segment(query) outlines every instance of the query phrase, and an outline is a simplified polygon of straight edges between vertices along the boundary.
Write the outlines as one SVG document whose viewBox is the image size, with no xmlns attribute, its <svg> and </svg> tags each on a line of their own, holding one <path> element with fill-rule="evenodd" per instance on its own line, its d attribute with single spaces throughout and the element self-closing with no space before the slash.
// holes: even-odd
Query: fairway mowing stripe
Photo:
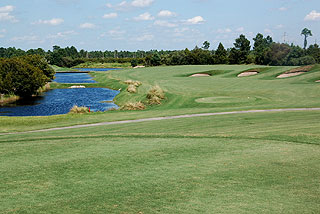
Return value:
<svg viewBox="0 0 320 214">
<path fill-rule="evenodd" d="M 320 108 L 292 108 L 290 109 L 278 109 L 256 110 L 236 111 L 230 112 L 226 112 L 208 113 L 192 114 L 173 116 L 157 117 L 153 118 L 149 118 L 132 120 L 117 121 L 111 122 L 105 122 L 90 124 L 79 125 L 64 127 L 53 128 L 38 130 L 28 131 L 24 132 L 4 133 L 0 133 L 0 135 L 21 134 L 32 133 L 43 132 L 61 130 L 70 129 L 83 128 L 100 126 L 107 125 L 113 125 L 126 124 L 144 122 L 154 121 L 169 120 L 173 119 L 190 118 L 196 117 L 213 116 L 224 115 L 239 114 L 254 113 L 275 112 L 280 112 L 301 111 L 320 111 Z"/>
</svg>

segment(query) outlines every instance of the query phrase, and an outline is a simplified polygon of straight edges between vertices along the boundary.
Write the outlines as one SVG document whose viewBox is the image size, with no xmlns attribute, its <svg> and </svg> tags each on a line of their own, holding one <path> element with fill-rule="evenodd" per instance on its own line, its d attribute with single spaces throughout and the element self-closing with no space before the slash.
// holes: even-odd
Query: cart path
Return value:
<svg viewBox="0 0 320 214">
<path fill-rule="evenodd" d="M 159 117 L 149 118 L 130 120 L 117 121 L 109 122 L 104 122 L 89 124 L 78 125 L 63 127 L 52 128 L 37 130 L 21 132 L 5 133 L 0 133 L 0 136 L 3 135 L 21 134 L 32 133 L 44 132 L 61 130 L 74 129 L 92 127 L 110 125 L 136 123 L 154 121 L 168 120 L 184 118 L 202 117 L 209 116 L 225 115 L 238 114 L 256 113 L 273 112 L 283 112 L 304 111 L 320 111 L 320 108 L 288 108 L 286 109 L 276 109 L 256 110 L 236 111 L 226 112 L 208 113 L 190 114 L 174 116 L 169 116 Z"/>
</svg>

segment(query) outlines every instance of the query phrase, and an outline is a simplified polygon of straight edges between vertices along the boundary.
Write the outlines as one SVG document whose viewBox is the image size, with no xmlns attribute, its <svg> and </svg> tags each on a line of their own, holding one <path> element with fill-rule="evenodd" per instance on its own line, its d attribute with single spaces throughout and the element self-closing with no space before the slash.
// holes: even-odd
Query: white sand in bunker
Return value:
<svg viewBox="0 0 320 214">
<path fill-rule="evenodd" d="M 296 68 L 286 72 L 278 76 L 277 78 L 284 78 L 296 76 L 303 74 L 310 71 L 313 67 L 313 65 L 309 65 L 311 66 L 305 66 Z"/>
<path fill-rule="evenodd" d="M 203 73 L 202 74 L 200 73 L 198 74 L 194 74 L 189 77 L 208 77 L 211 75 Z"/>
<path fill-rule="evenodd" d="M 243 77 L 256 75 L 259 73 L 256 71 L 250 71 L 246 72 L 243 72 L 238 75 L 238 77 Z"/>
<path fill-rule="evenodd" d="M 300 75 L 306 72 L 293 72 L 291 73 L 285 73 L 278 76 L 277 78 L 284 78 L 296 76 Z"/>
</svg>

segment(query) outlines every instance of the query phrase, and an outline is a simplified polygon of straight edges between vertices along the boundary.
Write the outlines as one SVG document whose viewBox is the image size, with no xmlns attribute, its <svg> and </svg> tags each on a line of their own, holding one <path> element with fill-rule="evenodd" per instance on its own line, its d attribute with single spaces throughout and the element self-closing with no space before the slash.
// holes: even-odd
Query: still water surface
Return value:
<svg viewBox="0 0 320 214">
<path fill-rule="evenodd" d="M 90 111 L 105 111 L 112 108 L 119 108 L 112 101 L 119 91 L 117 91 L 105 88 L 80 88 L 76 89 L 58 89 L 50 90 L 46 92 L 41 96 L 29 98 L 24 100 L 20 100 L 16 102 L 6 106 L 0 108 L 0 116 L 48 116 L 52 115 L 65 114 L 69 112 L 74 105 L 90 107 Z M 91 79 L 91 76 L 85 73 L 77 74 L 79 73 L 57 73 L 55 81 L 61 83 L 90 83 L 95 81 Z"/>
</svg>

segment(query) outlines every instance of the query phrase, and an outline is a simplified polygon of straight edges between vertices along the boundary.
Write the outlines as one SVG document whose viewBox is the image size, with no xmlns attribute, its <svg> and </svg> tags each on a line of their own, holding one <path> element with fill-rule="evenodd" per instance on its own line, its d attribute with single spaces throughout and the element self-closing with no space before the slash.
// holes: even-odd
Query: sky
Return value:
<svg viewBox="0 0 320 214">
<path fill-rule="evenodd" d="M 192 49 L 197 45 L 201 47 L 204 41 L 209 41 L 211 45 L 210 49 L 216 49 L 220 41 L 226 48 L 233 47 L 234 40 L 243 34 L 252 41 L 258 32 L 266 36 L 270 35 L 275 42 L 283 42 L 303 46 L 303 37 L 300 32 L 306 27 L 312 31 L 313 36 L 308 38 L 309 44 L 320 43 L 320 0 L 314 0 L 89 0 L 0 0 L 0 47 L 14 47 L 23 49 L 40 48 L 47 50 L 52 50 L 52 46 L 57 45 L 61 47 L 74 46 L 78 49 L 93 50 L 149 50 L 153 49 L 162 50 L 179 50 L 187 48 Z"/>
</svg>

